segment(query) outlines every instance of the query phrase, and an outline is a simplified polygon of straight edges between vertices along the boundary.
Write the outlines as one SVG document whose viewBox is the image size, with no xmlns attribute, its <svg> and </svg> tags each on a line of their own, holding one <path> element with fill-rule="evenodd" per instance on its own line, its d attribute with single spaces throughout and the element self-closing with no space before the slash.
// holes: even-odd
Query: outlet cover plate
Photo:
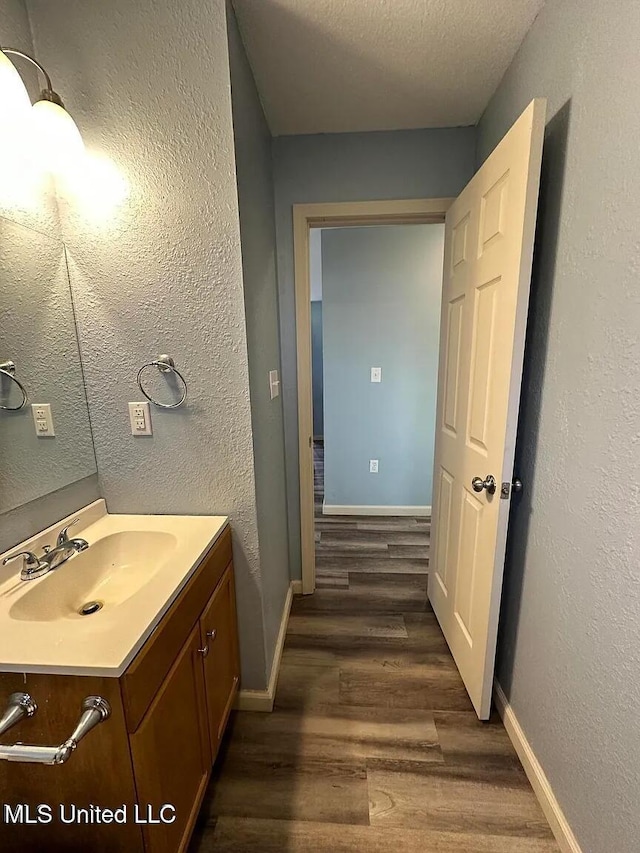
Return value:
<svg viewBox="0 0 640 853">
<path fill-rule="evenodd" d="M 142 402 L 129 402 L 128 406 L 131 431 L 132 435 L 137 436 L 151 436 L 153 432 L 151 420 L 149 402 L 146 401 Z"/>
<path fill-rule="evenodd" d="M 54 437 L 55 433 L 52 416 L 51 404 L 47 403 L 39 404 L 35 403 L 31 405 L 36 435 L 39 437 Z"/>
</svg>

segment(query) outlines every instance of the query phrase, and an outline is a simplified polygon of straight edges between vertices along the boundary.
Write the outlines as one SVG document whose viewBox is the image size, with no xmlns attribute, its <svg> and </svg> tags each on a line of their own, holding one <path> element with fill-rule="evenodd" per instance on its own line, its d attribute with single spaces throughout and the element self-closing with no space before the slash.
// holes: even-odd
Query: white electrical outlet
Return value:
<svg viewBox="0 0 640 853">
<path fill-rule="evenodd" d="M 55 432 L 53 424 L 51 408 L 51 404 L 31 404 L 32 412 L 36 433 L 38 437 L 50 437 L 55 436 Z"/>
<path fill-rule="evenodd" d="M 381 383 L 381 367 L 371 367 L 371 376 L 370 381 L 373 383 Z"/>
<path fill-rule="evenodd" d="M 128 405 L 131 430 L 132 435 L 137 436 L 151 436 L 153 431 L 151 422 L 149 402 L 130 402 Z"/>
<path fill-rule="evenodd" d="M 378 469 L 379 461 L 376 459 L 371 459 L 370 461 L 370 465 L 369 469 L 370 473 L 378 474 Z"/>
</svg>

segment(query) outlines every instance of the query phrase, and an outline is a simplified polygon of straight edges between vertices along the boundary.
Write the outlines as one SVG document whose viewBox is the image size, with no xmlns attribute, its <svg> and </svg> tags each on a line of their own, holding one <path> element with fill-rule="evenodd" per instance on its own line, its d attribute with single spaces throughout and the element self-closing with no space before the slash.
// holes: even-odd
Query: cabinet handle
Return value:
<svg viewBox="0 0 640 853">
<path fill-rule="evenodd" d="M 205 658 L 208 656 L 210 650 L 208 642 L 203 648 L 199 648 L 197 651 Z"/>
<path fill-rule="evenodd" d="M 217 635 L 217 628 L 216 630 L 215 628 L 211 630 L 206 632 L 206 636 L 208 639 L 215 640 Z"/>
</svg>

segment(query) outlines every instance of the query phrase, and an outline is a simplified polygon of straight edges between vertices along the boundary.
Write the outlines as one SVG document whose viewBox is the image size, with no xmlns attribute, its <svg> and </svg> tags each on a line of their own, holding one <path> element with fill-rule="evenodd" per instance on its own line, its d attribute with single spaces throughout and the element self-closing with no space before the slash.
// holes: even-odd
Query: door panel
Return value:
<svg viewBox="0 0 640 853">
<path fill-rule="evenodd" d="M 481 502 L 473 495 L 464 488 L 462 497 L 460 545 L 460 554 L 468 554 L 469 558 L 459 562 L 455 588 L 455 613 L 464 631 L 467 642 L 471 647 L 473 643 L 473 622 L 472 618 L 473 594 L 476 577 L 477 555 L 479 534 L 483 509 Z"/>
<path fill-rule="evenodd" d="M 142 829 L 147 853 L 174 853 L 185 850 L 208 782 L 211 763 L 206 717 L 204 711 L 204 689 L 202 665 L 199 653 L 199 633 L 196 626 L 177 658 L 160 690 L 136 732 L 129 737 L 138 799 L 145 815 L 147 806 L 152 805 L 156 812 L 164 803 L 175 806 L 175 823 L 159 825 L 144 825 Z"/>
<path fill-rule="evenodd" d="M 506 171 L 482 196 L 481 205 L 480 226 L 479 257 L 487 249 L 504 236 L 506 224 L 507 198 L 509 179 L 509 171 Z"/>
<path fill-rule="evenodd" d="M 434 567 L 434 574 L 445 598 L 448 594 L 447 582 L 449 565 L 450 536 L 454 481 L 450 474 L 444 468 L 440 468 L 439 495 L 438 503 L 440 510 L 438 517 L 438 522 L 441 533 L 437 538 L 438 546 L 437 558 Z"/>
<path fill-rule="evenodd" d="M 443 425 L 455 438 L 458 427 L 458 403 L 460 352 L 464 294 L 452 300 L 449 304 L 446 338 L 445 387 L 445 396 L 443 408 Z"/>
<path fill-rule="evenodd" d="M 500 499 L 500 483 L 511 482 L 521 378 L 546 102 L 534 100 L 450 208 L 446 217 L 444 277 L 434 481 L 433 532 L 433 565 L 429 580 L 429 597 L 480 719 L 489 717 L 509 501 Z M 495 493 L 473 490 L 473 477 L 483 479 L 492 474 L 497 484 Z"/>
<path fill-rule="evenodd" d="M 491 381 L 493 373 L 495 349 L 497 303 L 499 296 L 497 292 L 501 279 L 496 279 L 476 288 L 472 334 L 472 353 L 470 383 L 469 421 L 467 431 L 468 443 L 475 446 L 476 451 L 486 456 L 488 452 L 489 434 L 489 417 L 491 410 Z"/>
</svg>

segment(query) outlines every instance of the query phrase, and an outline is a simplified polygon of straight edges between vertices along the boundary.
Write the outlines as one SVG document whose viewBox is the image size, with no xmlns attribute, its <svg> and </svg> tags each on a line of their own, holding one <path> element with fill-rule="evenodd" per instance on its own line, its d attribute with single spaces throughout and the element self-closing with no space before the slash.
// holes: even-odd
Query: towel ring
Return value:
<svg viewBox="0 0 640 853">
<path fill-rule="evenodd" d="M 174 409 L 179 407 L 186 401 L 188 389 L 187 383 L 180 371 L 175 366 L 174 359 L 167 355 L 162 355 L 157 359 L 143 365 L 138 372 L 137 377 L 137 383 L 140 390 L 146 399 L 156 406 L 167 409 Z M 148 367 L 157 367 L 160 372 L 165 373 L 175 373 L 182 383 L 184 388 L 181 398 L 177 402 L 169 404 L 156 401 L 145 390 L 142 384 L 142 374 Z"/>
<path fill-rule="evenodd" d="M 0 410 L 11 411 L 18 411 L 26 406 L 28 399 L 27 391 L 15 374 L 16 372 L 16 364 L 11 360 L 7 360 L 7 361 L 0 363 L 0 375 L 7 377 L 17 385 L 21 392 L 23 398 L 21 402 L 18 406 L 10 406 L 0 405 Z"/>
</svg>

